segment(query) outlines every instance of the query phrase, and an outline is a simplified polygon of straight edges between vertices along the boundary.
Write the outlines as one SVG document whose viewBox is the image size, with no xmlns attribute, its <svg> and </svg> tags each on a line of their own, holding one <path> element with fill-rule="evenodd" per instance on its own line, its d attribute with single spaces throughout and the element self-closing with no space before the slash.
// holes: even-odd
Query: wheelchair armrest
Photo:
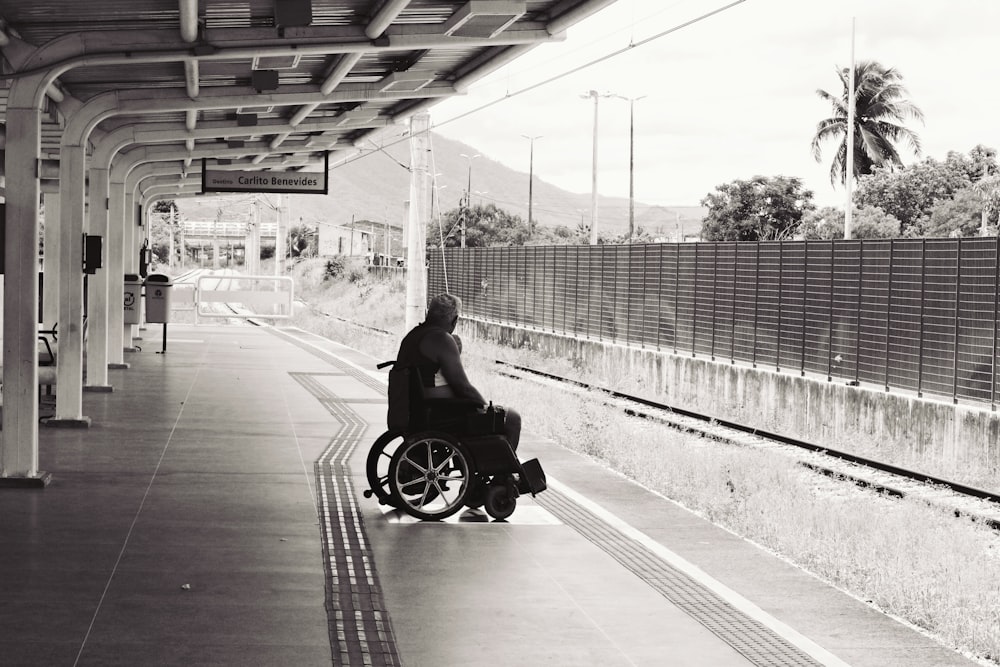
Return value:
<svg viewBox="0 0 1000 667">
<path fill-rule="evenodd" d="M 455 397 L 439 398 L 428 398 L 424 397 L 423 402 L 425 407 L 457 406 L 482 407 L 486 406 L 476 399 L 470 398 Z"/>
</svg>

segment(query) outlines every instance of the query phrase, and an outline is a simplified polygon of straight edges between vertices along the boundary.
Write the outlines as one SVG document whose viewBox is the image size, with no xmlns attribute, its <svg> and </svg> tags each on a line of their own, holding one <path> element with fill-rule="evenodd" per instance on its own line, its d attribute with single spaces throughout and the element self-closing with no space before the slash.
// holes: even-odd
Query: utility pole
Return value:
<svg viewBox="0 0 1000 667">
<path fill-rule="evenodd" d="M 854 145 L 856 104 L 855 99 L 855 18 L 852 16 L 851 41 L 851 60 L 849 72 L 848 99 L 848 114 L 846 148 L 845 183 L 846 191 L 845 224 L 844 239 L 852 239 L 852 192 L 854 173 Z"/>
<path fill-rule="evenodd" d="M 460 247 L 466 248 L 466 232 L 467 222 L 471 208 L 471 186 L 472 160 L 481 156 L 478 154 L 471 156 L 464 154 L 459 154 L 468 161 L 468 177 L 466 195 L 466 203 L 464 209 L 464 214 L 461 215 L 461 236 Z"/>
<path fill-rule="evenodd" d="M 533 148 L 534 140 L 541 138 L 541 135 L 534 136 L 520 135 L 524 138 L 528 139 L 530 143 L 529 156 L 529 178 L 528 221 L 528 236 L 531 237 L 533 233 Z"/>
<path fill-rule="evenodd" d="M 628 241 L 631 242 L 634 235 L 634 205 L 635 201 L 634 192 L 634 131 L 635 127 L 634 118 L 634 108 L 635 102 L 644 98 L 645 96 L 630 98 L 619 95 L 614 96 L 629 102 L 630 120 L 629 184 L 629 222 Z"/>
<path fill-rule="evenodd" d="M 597 234 L 598 192 L 598 103 L 599 97 L 610 97 L 610 94 L 600 94 L 595 90 L 591 90 L 586 93 L 581 95 L 582 98 L 592 98 L 594 103 L 592 177 L 591 216 L 590 241 L 590 245 L 596 245 L 598 238 Z"/>
<path fill-rule="evenodd" d="M 421 112 L 410 118 L 410 150 L 411 164 L 409 217 L 407 227 L 409 241 L 407 245 L 406 298 L 405 323 L 406 330 L 410 330 L 424 319 L 427 305 L 426 240 L 427 218 L 431 188 L 429 162 L 430 142 L 428 132 L 431 118 L 427 112 Z"/>
<path fill-rule="evenodd" d="M 177 212 L 175 204 L 171 203 L 170 217 L 169 232 L 168 236 L 169 240 L 168 268 L 173 268 L 174 264 L 174 255 L 175 251 L 174 242 L 174 235 L 176 227 Z"/>
</svg>

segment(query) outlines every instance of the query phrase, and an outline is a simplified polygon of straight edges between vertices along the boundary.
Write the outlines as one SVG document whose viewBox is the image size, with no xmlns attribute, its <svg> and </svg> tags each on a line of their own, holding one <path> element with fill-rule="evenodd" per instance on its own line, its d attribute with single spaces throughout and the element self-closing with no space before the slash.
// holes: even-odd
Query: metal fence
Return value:
<svg viewBox="0 0 1000 667">
<path fill-rule="evenodd" d="M 830 378 L 988 403 L 995 408 L 997 400 L 997 326 L 1000 249 L 995 238 L 966 239 L 747 242 L 451 249 L 430 252 L 428 294 L 450 291 L 463 299 L 467 314 L 548 331 L 792 371 L 821 373 Z"/>
</svg>

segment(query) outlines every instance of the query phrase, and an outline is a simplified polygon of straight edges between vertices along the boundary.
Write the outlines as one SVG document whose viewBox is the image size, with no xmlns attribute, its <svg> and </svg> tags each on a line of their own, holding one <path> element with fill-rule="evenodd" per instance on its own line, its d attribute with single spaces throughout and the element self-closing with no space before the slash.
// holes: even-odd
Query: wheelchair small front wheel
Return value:
<svg viewBox="0 0 1000 667">
<path fill-rule="evenodd" d="M 487 514 L 496 520 L 503 520 L 507 518 L 512 514 L 516 507 L 516 496 L 506 484 L 493 484 L 488 487 L 486 494 L 486 500 L 484 504 Z"/>
<path fill-rule="evenodd" d="M 466 496 L 473 481 L 470 458 L 463 447 L 452 437 L 446 433 L 427 432 L 408 437 L 396 450 L 390 463 L 388 483 L 392 497 L 400 503 L 397 507 L 422 520 L 440 520 L 452 515 L 465 505 Z"/>
</svg>

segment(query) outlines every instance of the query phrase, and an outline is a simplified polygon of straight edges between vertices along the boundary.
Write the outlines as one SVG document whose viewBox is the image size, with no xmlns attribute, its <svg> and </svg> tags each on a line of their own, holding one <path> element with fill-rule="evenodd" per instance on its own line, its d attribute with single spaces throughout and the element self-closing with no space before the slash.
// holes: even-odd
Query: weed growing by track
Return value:
<svg viewBox="0 0 1000 667">
<path fill-rule="evenodd" d="M 862 599 L 937 636 L 945 644 L 1000 664 L 1000 533 L 913 501 L 887 498 L 815 475 L 777 454 L 699 439 L 624 415 L 599 403 L 497 375 L 494 358 L 574 377 L 575 360 L 544 358 L 529 350 L 511 350 L 476 341 L 462 352 L 471 378 L 493 400 L 518 408 L 531 432 L 580 451 L 703 516 L 779 554 Z M 388 360 L 394 355 L 401 335 L 405 293 L 401 285 L 374 281 L 331 283 L 313 275 L 311 283 L 296 276 L 297 288 L 304 299 L 325 312 L 396 333 L 383 337 L 361 328 L 302 313 L 296 324 Z M 617 389 L 630 390 L 620 368 L 616 376 L 580 378 Z M 314 269 L 301 265 L 296 268 L 308 277 Z"/>
</svg>

